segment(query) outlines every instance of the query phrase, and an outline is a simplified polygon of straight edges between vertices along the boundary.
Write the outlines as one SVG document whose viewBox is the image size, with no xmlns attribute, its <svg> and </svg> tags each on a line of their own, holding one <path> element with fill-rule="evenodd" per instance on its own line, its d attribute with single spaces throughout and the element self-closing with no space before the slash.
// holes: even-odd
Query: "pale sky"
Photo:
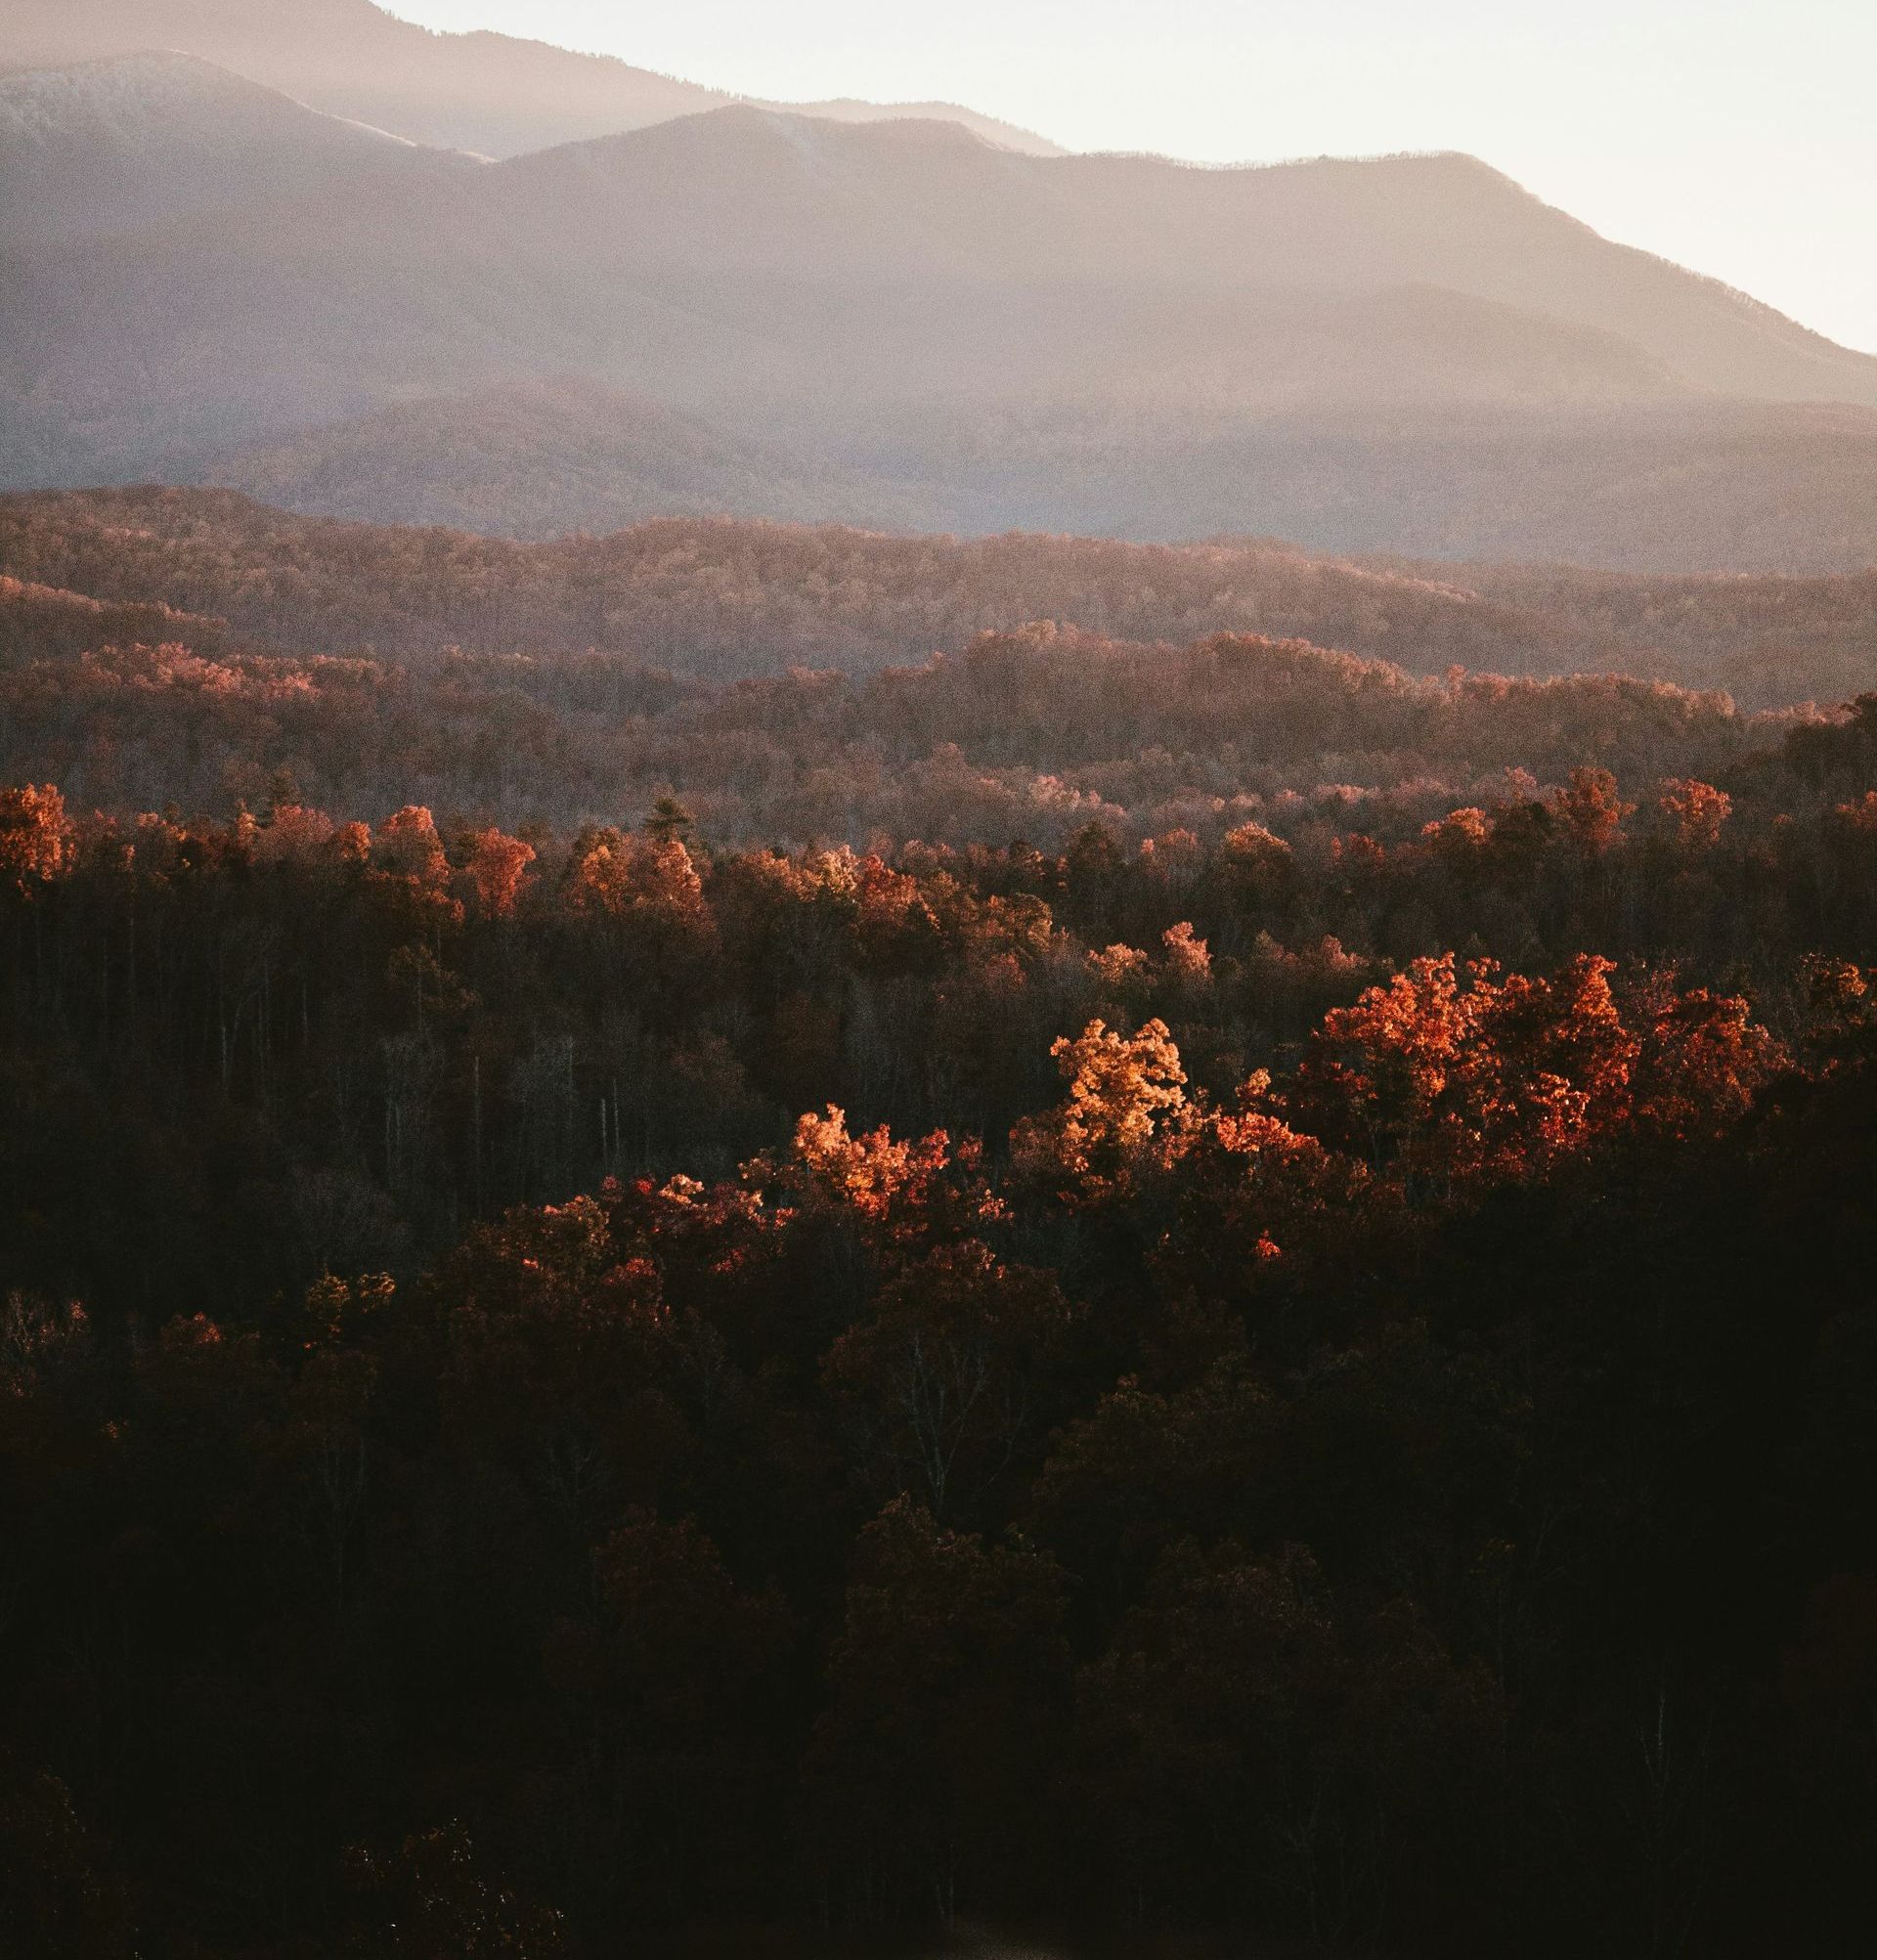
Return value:
<svg viewBox="0 0 1877 1960">
<path fill-rule="evenodd" d="M 951 99 L 1039 131 L 1070 148 L 1144 150 L 1213 162 L 1446 148 L 1473 152 L 1605 234 L 1724 279 L 1847 344 L 1877 352 L 1877 0 L 945 0 L 913 10 L 883 0 L 690 0 L 641 7 L 597 0 L 389 0 L 391 11 L 438 28 L 489 27 L 607 54 L 728 91 L 780 98 Z"/>
</svg>

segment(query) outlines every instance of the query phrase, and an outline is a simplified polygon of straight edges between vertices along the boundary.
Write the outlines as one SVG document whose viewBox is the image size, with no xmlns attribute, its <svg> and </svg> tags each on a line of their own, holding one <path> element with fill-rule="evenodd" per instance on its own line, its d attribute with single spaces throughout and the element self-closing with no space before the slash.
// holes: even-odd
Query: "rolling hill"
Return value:
<svg viewBox="0 0 1877 1960">
<path fill-rule="evenodd" d="M 614 530 L 656 516 L 735 514 L 747 517 L 916 526 L 937 516 L 935 501 L 912 486 L 807 462 L 776 446 L 728 436 L 705 422 L 589 381 L 563 379 L 499 385 L 479 392 L 427 399 L 225 456 L 206 472 L 207 480 L 294 511 L 384 523 L 450 526 L 501 536 L 546 538 L 572 530 Z"/>
<path fill-rule="evenodd" d="M 12 612 L 43 634 L 53 607 L 59 646 L 177 637 L 197 648 L 226 636 L 289 652 L 374 650 L 382 660 L 433 659 L 449 648 L 499 660 L 604 652 L 714 681 L 808 668 L 866 674 L 1035 622 L 1137 643 L 1180 643 L 1221 632 L 1302 639 L 1439 676 L 1455 666 L 1520 675 L 1617 673 L 1733 692 L 1750 709 L 1842 700 L 1877 685 L 1877 571 L 1837 577 L 1640 577 L 1555 566 L 1338 560 L 1258 539 L 1166 547 L 1093 538 L 896 536 L 851 528 L 663 517 L 614 534 L 511 542 L 450 529 L 366 525 L 285 512 L 226 490 L 139 488 L 0 496 L 0 578 L 13 578 Z"/>
</svg>

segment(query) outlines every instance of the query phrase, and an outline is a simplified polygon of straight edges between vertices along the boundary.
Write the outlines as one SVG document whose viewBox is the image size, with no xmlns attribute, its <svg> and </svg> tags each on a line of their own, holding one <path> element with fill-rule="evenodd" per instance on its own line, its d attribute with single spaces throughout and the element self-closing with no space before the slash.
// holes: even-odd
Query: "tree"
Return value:
<svg viewBox="0 0 1877 1960">
<path fill-rule="evenodd" d="M 0 875 L 20 896 L 25 897 L 64 875 L 71 860 L 75 830 L 56 785 L 0 790 Z"/>
<path fill-rule="evenodd" d="M 590 1198 L 563 1205 L 513 1209 L 497 1224 L 479 1228 L 441 1272 L 435 1291 L 447 1314 L 446 1414 L 466 1446 L 495 1454 L 520 1469 L 553 1522 L 571 1538 L 581 1538 L 595 1519 L 626 1503 L 655 1501 L 670 1467 L 688 1448 L 687 1430 L 664 1380 L 671 1342 L 671 1318 L 655 1267 L 643 1257 L 620 1257 L 612 1242 L 606 1210 Z"/>
<path fill-rule="evenodd" d="M 527 867 L 535 861 L 537 853 L 532 846 L 492 826 L 472 835 L 468 868 L 483 916 L 495 918 L 511 917 L 526 879 Z"/>
<path fill-rule="evenodd" d="M 1662 783 L 1657 808 L 1668 821 L 1678 846 L 1686 852 L 1713 850 L 1732 810 L 1732 800 L 1727 793 L 1698 779 L 1673 778 Z"/>
<path fill-rule="evenodd" d="M 949 1924 L 960 1910 L 992 1908 L 1007 1892 L 1022 1897 L 1024 1870 L 1051 1845 L 1046 1798 L 1062 1744 L 1068 1673 L 1063 1576 L 1050 1559 L 1019 1544 L 996 1545 L 942 1529 L 912 1500 L 893 1502 L 860 1535 L 829 1667 L 831 1700 L 815 1730 L 806 1768 L 825 1850 L 837 1859 L 826 1875 L 867 1918 L 908 1913 Z"/>
<path fill-rule="evenodd" d="M 668 794 L 659 797 L 643 823 L 644 834 L 659 846 L 688 842 L 695 828 L 695 821 L 690 811 L 676 798 Z"/>
<path fill-rule="evenodd" d="M 1051 1049 L 1069 1095 L 1050 1112 L 1022 1121 L 1012 1134 L 1012 1157 L 1022 1171 L 1069 1205 L 1098 1206 L 1122 1204 L 1177 1156 L 1190 1135 L 1192 1117 L 1179 1052 L 1165 1024 L 1156 1018 L 1131 1036 L 1122 1036 L 1098 1019 L 1089 1023 L 1079 1037 L 1060 1037 Z"/>
<path fill-rule="evenodd" d="M 1567 784 L 1554 794 L 1554 806 L 1566 832 L 1582 854 L 1594 857 L 1609 849 L 1620 838 L 1622 821 L 1634 811 L 1635 805 L 1622 801 L 1615 776 L 1605 768 L 1579 765 L 1571 770 Z"/>
<path fill-rule="evenodd" d="M 1001 1263 L 981 1241 L 939 1245 L 893 1279 L 858 1325 L 845 1332 L 822 1360 L 823 1378 L 857 1411 L 864 1449 L 879 1460 L 892 1487 L 914 1491 L 937 1519 L 973 1505 L 1008 1471 L 1035 1425 L 1048 1369 L 1072 1318 L 1053 1275 Z"/>
</svg>

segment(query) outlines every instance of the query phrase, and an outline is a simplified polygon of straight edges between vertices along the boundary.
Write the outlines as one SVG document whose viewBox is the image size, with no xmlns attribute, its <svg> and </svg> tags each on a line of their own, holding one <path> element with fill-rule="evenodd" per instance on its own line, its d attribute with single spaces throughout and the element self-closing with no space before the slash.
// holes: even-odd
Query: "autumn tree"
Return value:
<svg viewBox="0 0 1877 1960">
<path fill-rule="evenodd" d="M 537 853 L 531 845 L 492 827 L 476 832 L 471 839 L 467 868 L 483 916 L 501 918 L 512 915 L 526 880 L 528 866 L 535 862 Z"/>
<path fill-rule="evenodd" d="M 1677 844 L 1685 851 L 1711 850 L 1716 847 L 1733 806 L 1729 794 L 1697 779 L 1678 778 L 1663 782 L 1658 798 L 1657 808 L 1670 825 Z"/>
<path fill-rule="evenodd" d="M 620 1503 L 656 1499 L 668 1467 L 687 1448 L 685 1426 L 661 1380 L 671 1322 L 655 1269 L 643 1258 L 618 1258 L 603 1206 L 585 1197 L 562 1206 L 514 1209 L 497 1224 L 478 1229 L 439 1277 L 435 1295 L 448 1320 L 447 1410 L 453 1425 L 478 1447 L 512 1461 L 557 1527 L 576 1536 Z"/>
<path fill-rule="evenodd" d="M 1012 1135 L 1012 1154 L 1021 1170 L 1071 1205 L 1096 1207 L 1123 1203 L 1175 1159 L 1189 1138 L 1193 1114 L 1185 1092 L 1187 1078 L 1167 1025 L 1156 1019 L 1128 1037 L 1096 1020 L 1078 1037 L 1060 1037 L 1050 1051 L 1069 1091 L 1065 1101 L 1044 1114 L 1022 1121 Z"/>
<path fill-rule="evenodd" d="M 75 833 L 58 787 L 50 785 L 0 790 L 0 874 L 22 898 L 59 878 L 69 864 Z"/>
</svg>

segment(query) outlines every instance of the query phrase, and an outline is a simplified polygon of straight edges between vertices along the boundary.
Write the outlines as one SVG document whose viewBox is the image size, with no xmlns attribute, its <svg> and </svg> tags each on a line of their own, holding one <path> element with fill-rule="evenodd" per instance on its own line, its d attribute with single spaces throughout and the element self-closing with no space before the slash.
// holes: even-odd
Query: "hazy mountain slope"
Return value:
<svg viewBox="0 0 1877 1960">
<path fill-rule="evenodd" d="M 1052 528 L 1157 540 L 1233 533 L 1292 536 L 1319 549 L 1452 557 L 1549 558 L 1630 571 L 1811 573 L 1858 570 L 1877 563 L 1877 411 L 1833 405 L 1701 402 L 1373 404 L 1361 410 L 1311 409 L 1142 427 L 1120 411 L 1076 415 L 1021 408 L 981 422 L 929 423 L 911 437 L 880 424 L 871 443 L 854 443 L 851 461 L 886 473 L 902 454 L 919 453 L 938 477 L 967 475 L 975 457 L 1013 495 L 1038 500 Z"/>
<path fill-rule="evenodd" d="M 205 472 L 206 480 L 296 511 L 388 523 L 452 525 L 490 534 L 541 538 L 575 530 L 613 530 L 653 516 L 713 514 L 907 525 L 934 519 L 933 499 L 890 481 L 816 466 L 771 445 L 735 439 L 698 420 L 585 381 L 558 379 L 408 404 L 221 457 Z"/>
<path fill-rule="evenodd" d="M 669 143 L 589 145 L 495 168 L 437 152 L 399 152 L 376 180 L 153 227 L 134 237 L 20 249 L 0 293 L 0 385 L 44 423 L 65 413 L 70 444 L 53 469 L 31 459 L 13 482 L 180 472 L 225 450 L 420 397 L 571 373 L 748 425 L 815 404 L 828 424 L 801 450 L 801 472 L 825 472 L 808 454 L 848 413 L 869 420 L 880 402 L 1035 394 L 1128 401 L 1140 419 L 1315 401 L 1631 400 L 1677 392 L 1672 374 L 1615 338 L 1454 294 L 1306 293 L 1221 283 L 1186 290 L 1072 267 L 1074 281 L 1027 279 L 1008 253 L 1001 268 L 958 235 L 950 178 L 1029 161 L 990 150 L 958 129 L 920 122 L 862 130 L 738 110 L 674 124 Z M 948 483 L 935 522 L 1050 521 L 1024 490 L 999 498 L 970 472 Z M 781 137 L 791 159 L 825 149 L 851 159 L 845 171 L 754 169 L 752 155 Z M 980 214 L 991 240 L 1047 216 L 1034 201 Z M 867 474 L 915 480 L 931 474 L 917 454 Z M 201 147 L 212 152 L 216 116 L 204 102 Z"/>
<path fill-rule="evenodd" d="M 141 228 L 213 210 L 320 192 L 415 155 L 411 145 L 379 131 L 323 114 L 189 55 L 148 53 L 0 76 L 0 240 L 103 235 Z"/>
<path fill-rule="evenodd" d="M 594 56 L 497 33 L 436 33 L 394 18 L 366 0 L 10 0 L 0 22 L 0 65 L 48 65 L 160 47 L 192 52 L 335 115 L 356 118 L 429 145 L 502 156 L 651 124 L 730 102 L 728 93 Z M 1048 153 L 1056 150 L 1042 138 L 951 105 L 888 106 L 844 102 L 802 107 L 846 120 L 927 112 L 958 119 L 994 141 Z"/>
<path fill-rule="evenodd" d="M 1028 157 L 992 149 L 941 124 L 848 127 L 739 107 L 504 163 L 495 181 L 526 209 L 554 211 L 556 228 L 603 238 L 606 252 L 675 275 L 890 282 L 939 280 L 1000 285 L 1182 291 L 1315 288 L 1369 292 L 1412 283 L 1443 287 L 1622 336 L 1690 382 L 1729 394 L 1877 403 L 1877 358 L 1848 351 L 1712 281 L 1605 240 L 1472 158 L 1445 155 L 1211 169 L 1136 156 Z"/>
<path fill-rule="evenodd" d="M 975 531 L 1040 527 L 1165 539 L 1260 530 L 1335 549 L 1573 557 L 1629 568 L 1838 570 L 1877 557 L 1877 361 L 1835 348 L 1735 294 L 1606 242 L 1465 158 L 1431 158 L 1214 172 L 1139 159 L 1025 157 L 939 122 L 847 125 L 737 107 L 501 163 L 386 143 L 200 68 L 201 87 L 161 140 L 202 162 L 198 194 L 184 170 L 156 172 L 184 212 L 107 239 L 15 240 L 0 266 L 0 484 L 224 477 L 304 508 L 387 518 L 445 516 L 505 532 L 606 527 L 652 510 L 822 516 Z M 462 398 L 571 377 L 711 425 L 734 455 L 646 424 Z M 227 189 L 222 91 L 281 124 L 284 182 L 250 171 L 251 203 L 200 208 Z M 116 138 L 99 133 L 97 175 L 131 182 Z M 319 178 L 330 143 L 363 146 L 334 182 Z M 1646 334 L 1608 324 L 1641 306 Z"/>
<path fill-rule="evenodd" d="M 873 123 L 918 120 L 958 124 L 990 145 L 1036 156 L 1058 156 L 1069 153 L 1050 139 L 1003 119 L 982 113 L 961 105 L 939 101 L 883 104 L 852 98 L 834 98 L 792 103 L 757 99 L 750 105 L 760 109 L 841 122 Z"/>
<path fill-rule="evenodd" d="M 1016 527 L 1166 542 L 1222 533 L 1295 534 L 1317 549 L 1569 559 L 1607 569 L 1817 573 L 1877 564 L 1877 413 L 1847 409 L 1712 404 L 1681 412 L 1375 409 L 1359 416 L 1276 414 L 1210 430 L 1137 432 L 1112 414 L 1080 421 L 1035 410 L 927 429 L 925 443 L 866 441 L 831 460 L 811 444 L 747 440 L 588 384 L 550 381 L 399 407 L 214 458 L 200 476 L 296 511 L 384 523 L 448 523 L 499 536 L 545 538 L 566 530 L 603 531 L 657 515 L 697 513 L 988 532 Z"/>
<path fill-rule="evenodd" d="M 806 395 L 898 397 L 1132 385 L 1150 407 L 1176 383 L 1203 406 L 1269 407 L 1302 399 L 1636 398 L 1678 388 L 1663 364 L 1605 333 L 1428 292 L 1406 306 L 1356 279 L 1326 290 L 1318 263 L 1292 268 L 1272 253 L 1195 246 L 1178 280 L 1147 260 L 1165 244 L 1107 228 L 1071 159 L 1039 161 L 992 150 L 954 127 L 920 122 L 859 128 L 734 109 L 487 169 L 423 153 L 373 194 L 282 198 L 222 222 L 174 225 L 102 253 L 38 254 L 17 268 L 11 296 L 0 294 L 19 395 L 43 404 L 80 403 L 108 459 L 115 407 L 128 420 L 125 446 L 189 446 L 197 414 L 189 383 L 212 338 L 227 425 L 275 428 L 413 394 L 552 372 L 580 371 L 676 403 L 756 402 L 780 410 Z M 1205 201 L 1222 173 L 1157 168 L 1170 186 Z M 34 324 L 50 317 L 62 329 L 36 351 Z"/>
<path fill-rule="evenodd" d="M 746 363 L 739 333 L 673 306 L 633 284 L 546 286 L 499 227 L 479 187 L 488 166 L 439 152 L 418 152 L 371 181 L 354 181 L 334 196 L 283 199 L 111 239 L 17 247 L 0 282 L 0 393 L 31 408 L 41 456 L 54 418 L 63 414 L 66 442 L 56 471 L 65 477 L 176 474 L 229 448 L 405 401 L 525 377 L 589 370 L 615 352 L 617 366 L 711 369 Z"/>
</svg>

